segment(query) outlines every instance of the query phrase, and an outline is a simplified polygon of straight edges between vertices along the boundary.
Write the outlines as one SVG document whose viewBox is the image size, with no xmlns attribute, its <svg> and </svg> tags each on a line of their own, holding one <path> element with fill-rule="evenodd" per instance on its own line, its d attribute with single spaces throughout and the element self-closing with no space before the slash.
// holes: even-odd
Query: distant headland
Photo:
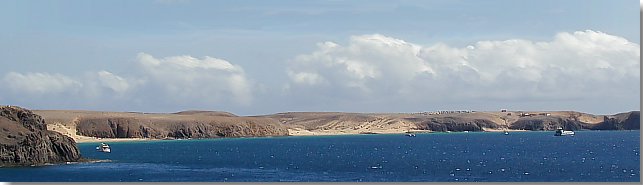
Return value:
<svg viewBox="0 0 643 185">
<path fill-rule="evenodd" d="M 568 130 L 640 130 L 640 111 L 634 111 L 611 115 L 596 115 L 573 111 L 528 111 L 504 110 L 495 111 L 446 111 L 403 113 L 359 113 L 337 112 L 292 112 L 253 116 L 238 116 L 228 112 L 212 111 L 185 111 L 173 113 L 106 112 L 75 110 L 33 110 L 36 114 L 41 115 L 46 121 L 48 129 L 70 136 L 78 142 L 86 142 L 151 139 L 187 139 L 233 137 L 293 136 L 310 135 L 374 134 L 421 132 L 455 132 L 466 131 L 475 132 L 547 130 L 554 130 L 560 126 Z"/>
</svg>

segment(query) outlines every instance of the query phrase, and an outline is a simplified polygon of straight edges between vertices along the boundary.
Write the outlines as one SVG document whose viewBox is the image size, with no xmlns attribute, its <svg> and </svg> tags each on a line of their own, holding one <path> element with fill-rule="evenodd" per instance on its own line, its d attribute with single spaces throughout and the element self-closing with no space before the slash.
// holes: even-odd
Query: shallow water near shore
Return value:
<svg viewBox="0 0 643 185">
<path fill-rule="evenodd" d="M 208 181 L 223 181 L 242 182 L 247 181 L 278 182 L 282 181 L 345 182 L 367 181 L 376 182 L 551 182 L 640 182 L 640 131 L 577 131 L 575 136 L 555 137 L 552 132 L 512 132 L 506 136 L 502 132 L 436 133 L 423 133 L 413 137 L 407 137 L 401 134 L 320 136 L 277 137 L 267 138 L 233 138 L 221 139 L 117 142 L 111 143 L 112 153 L 95 152 L 96 143 L 79 143 L 81 154 L 86 158 L 111 161 L 107 162 L 14 168 L 0 168 L 0 181 L 85 181 L 98 182 L 181 181 L 197 182 Z"/>
</svg>

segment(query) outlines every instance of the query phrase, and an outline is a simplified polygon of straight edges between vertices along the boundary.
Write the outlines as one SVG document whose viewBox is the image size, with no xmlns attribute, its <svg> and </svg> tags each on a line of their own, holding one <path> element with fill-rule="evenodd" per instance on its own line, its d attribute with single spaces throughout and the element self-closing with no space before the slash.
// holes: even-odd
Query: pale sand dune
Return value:
<svg viewBox="0 0 643 185">
<path fill-rule="evenodd" d="M 57 132 L 68 136 L 75 140 L 77 143 L 98 142 L 116 142 L 137 141 L 142 141 L 151 140 L 153 139 L 145 138 L 100 138 L 92 137 L 77 135 L 76 132 L 75 127 L 71 126 L 66 126 L 60 123 L 54 123 L 52 124 L 47 124 L 47 130 L 55 131 Z"/>
</svg>

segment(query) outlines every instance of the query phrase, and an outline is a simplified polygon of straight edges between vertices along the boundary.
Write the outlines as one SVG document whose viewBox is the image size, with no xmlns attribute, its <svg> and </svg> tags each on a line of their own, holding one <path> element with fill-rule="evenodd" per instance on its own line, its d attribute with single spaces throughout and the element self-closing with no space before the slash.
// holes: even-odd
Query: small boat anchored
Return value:
<svg viewBox="0 0 643 185">
<path fill-rule="evenodd" d="M 101 143 L 100 145 L 96 147 L 96 150 L 99 152 L 111 153 L 111 149 L 109 145 L 105 143 Z"/>
<path fill-rule="evenodd" d="M 411 137 L 416 137 L 416 135 L 412 133 L 409 133 L 404 136 Z"/>
<path fill-rule="evenodd" d="M 564 130 L 564 129 L 560 127 L 559 126 L 556 130 L 554 135 L 557 136 L 564 136 L 569 135 L 573 136 L 575 135 L 574 131 L 568 130 Z"/>
</svg>

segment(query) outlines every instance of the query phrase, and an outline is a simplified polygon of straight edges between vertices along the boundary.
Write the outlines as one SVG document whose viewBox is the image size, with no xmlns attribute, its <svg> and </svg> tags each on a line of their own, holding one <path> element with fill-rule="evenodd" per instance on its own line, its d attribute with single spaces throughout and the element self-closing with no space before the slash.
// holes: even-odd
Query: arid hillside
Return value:
<svg viewBox="0 0 643 185">
<path fill-rule="evenodd" d="M 92 111 L 52 110 L 33 111 L 47 120 L 48 129 L 63 133 L 77 140 L 90 140 L 98 138 L 148 138 L 152 139 L 173 138 L 201 138 L 306 135 L 370 134 L 383 133 L 428 132 L 461 131 L 502 131 L 553 130 L 559 127 L 571 130 L 589 129 L 594 130 L 608 130 L 639 129 L 639 111 L 610 115 L 595 115 L 571 111 L 555 111 L 551 112 L 537 111 L 509 111 L 487 112 L 463 111 L 426 112 L 416 113 L 355 113 L 333 112 L 293 112 L 256 116 L 237 116 L 231 113 L 211 111 L 186 111 L 175 113 L 104 112 Z"/>
<path fill-rule="evenodd" d="M 148 138 L 152 139 L 175 138 L 207 138 L 230 137 L 284 136 L 288 134 L 286 127 L 272 119 L 265 118 L 243 117 L 238 117 L 229 113 L 205 111 L 188 111 L 171 114 L 159 113 L 110 112 L 84 111 L 50 110 L 42 110 L 34 112 L 43 116 L 47 121 L 49 129 L 63 133 L 77 139 L 88 139 L 85 137 L 108 138 Z"/>
<path fill-rule="evenodd" d="M 446 111 L 444 112 L 398 113 L 352 113 L 330 112 L 292 112 L 261 116 L 276 119 L 281 123 L 290 126 L 290 135 L 325 135 L 371 133 L 393 133 L 439 131 L 490 131 L 513 130 L 551 130 L 561 127 L 574 130 L 585 129 L 595 129 L 605 121 L 606 116 L 570 111 L 556 111 L 552 112 L 536 111 L 479 112 L 471 111 Z M 622 129 L 638 129 L 638 127 L 631 125 Z"/>
</svg>

